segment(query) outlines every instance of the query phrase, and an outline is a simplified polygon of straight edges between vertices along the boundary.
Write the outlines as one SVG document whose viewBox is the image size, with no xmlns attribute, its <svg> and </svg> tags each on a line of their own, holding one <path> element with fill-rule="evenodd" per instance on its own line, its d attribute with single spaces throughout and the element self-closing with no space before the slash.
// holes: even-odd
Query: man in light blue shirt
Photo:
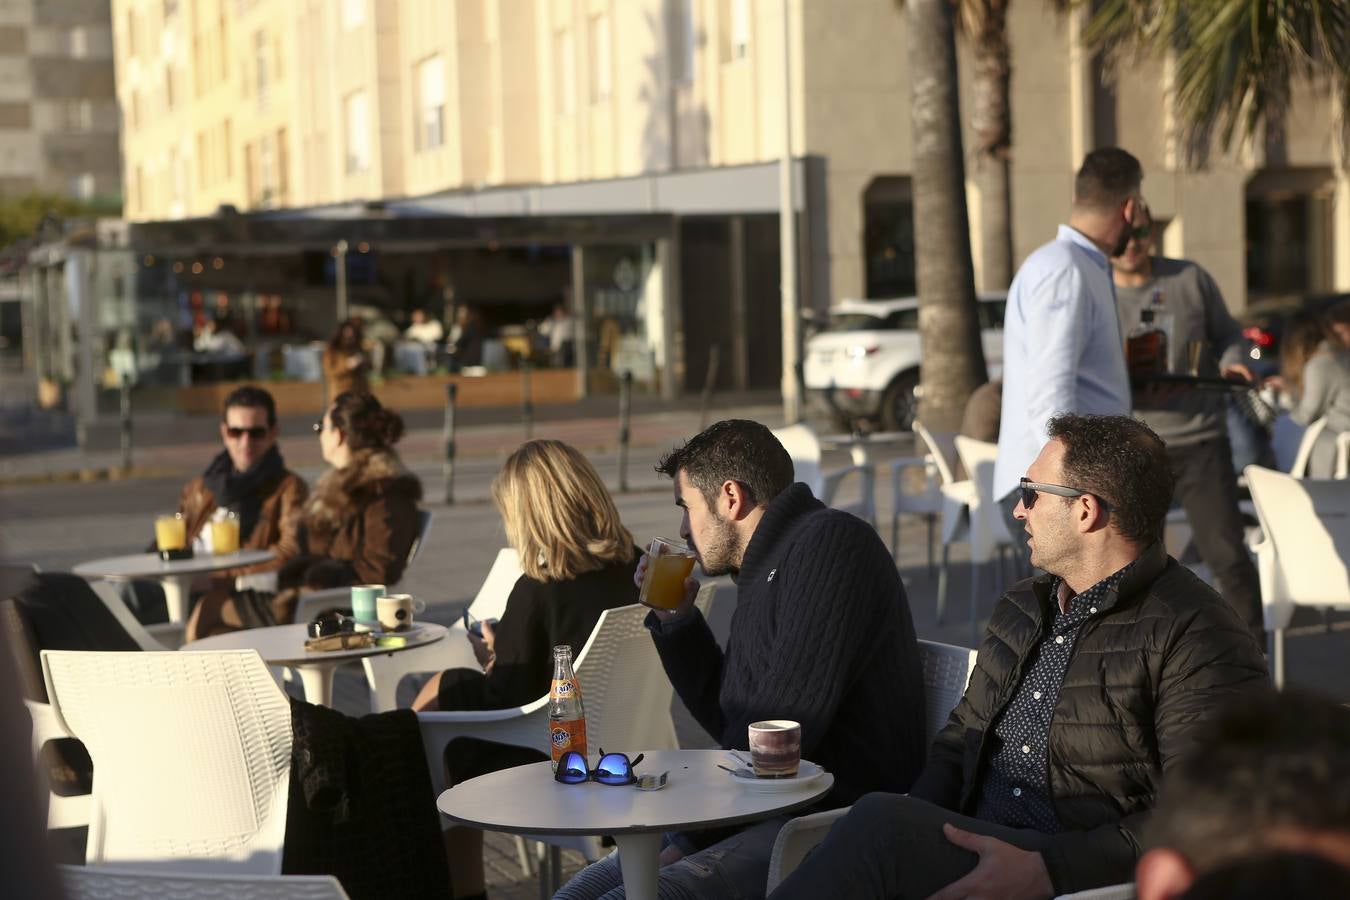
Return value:
<svg viewBox="0 0 1350 900">
<path fill-rule="evenodd" d="M 1136 209 L 1141 207 L 1142 168 L 1135 156 L 1115 147 L 1095 150 L 1086 156 L 1075 180 L 1073 203 L 1068 224 L 1059 227 L 1056 239 L 1038 248 L 1022 264 L 1010 287 L 1004 325 L 1002 413 L 993 494 L 1002 500 L 1016 548 L 1029 560 L 1021 524 L 1011 516 L 1017 502 L 1019 480 L 1048 440 L 1047 422 L 1063 413 L 1128 415 L 1132 406 L 1109 258 L 1122 252 L 1130 237 Z"/>
</svg>

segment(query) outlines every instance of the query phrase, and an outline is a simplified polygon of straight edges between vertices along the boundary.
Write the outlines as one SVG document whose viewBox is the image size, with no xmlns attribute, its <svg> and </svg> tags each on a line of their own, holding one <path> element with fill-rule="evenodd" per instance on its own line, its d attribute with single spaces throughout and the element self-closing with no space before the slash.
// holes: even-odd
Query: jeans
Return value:
<svg viewBox="0 0 1350 900">
<path fill-rule="evenodd" d="M 812 900 L 825 897 L 858 898 L 926 898 L 969 873 L 978 862 L 978 855 L 954 845 L 945 837 L 941 826 L 948 822 L 966 831 L 994 837 L 1025 850 L 1039 850 L 1048 844 L 1051 836 L 1030 829 L 1015 829 L 958 815 L 928 802 L 904 795 L 875 793 L 864 796 L 833 826 L 825 839 L 775 891 L 771 900 Z"/>
<path fill-rule="evenodd" d="M 786 816 L 754 824 L 708 848 L 694 853 L 660 869 L 658 879 L 658 897 L 662 900 L 729 900 L 763 897 L 772 848 Z M 625 896 L 617 851 L 578 872 L 555 896 L 553 900 L 618 900 Z"/>
</svg>

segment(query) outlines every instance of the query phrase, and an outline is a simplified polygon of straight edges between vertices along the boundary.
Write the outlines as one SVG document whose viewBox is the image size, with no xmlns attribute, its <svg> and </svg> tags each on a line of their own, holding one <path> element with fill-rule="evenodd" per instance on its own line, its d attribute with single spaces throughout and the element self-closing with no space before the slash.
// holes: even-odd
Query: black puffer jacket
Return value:
<svg viewBox="0 0 1350 900">
<path fill-rule="evenodd" d="M 1042 853 L 1057 894 L 1130 880 L 1139 849 L 1139 831 L 1154 802 L 1162 776 L 1191 745 L 1197 724 L 1227 696 L 1269 685 L 1264 657 L 1242 622 L 1220 596 L 1155 544 L 1147 549 L 1118 587 L 1099 604 L 1100 612 L 1082 625 L 1054 712 L 1049 735 L 1049 787 L 1056 814 L 1066 829 Z M 1015 584 L 995 609 L 967 690 L 931 748 L 929 762 L 910 794 L 965 815 L 973 813 L 991 752 L 991 726 L 1015 694 L 1029 656 L 1048 627 L 1053 577 L 1045 575 Z"/>
</svg>

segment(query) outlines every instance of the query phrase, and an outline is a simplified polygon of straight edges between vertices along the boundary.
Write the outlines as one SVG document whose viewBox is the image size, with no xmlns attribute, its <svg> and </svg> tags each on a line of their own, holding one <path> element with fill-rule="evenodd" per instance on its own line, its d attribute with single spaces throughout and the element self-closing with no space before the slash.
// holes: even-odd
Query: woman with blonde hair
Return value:
<svg viewBox="0 0 1350 900">
<path fill-rule="evenodd" d="M 508 708 L 526 704 L 548 692 L 552 674 L 552 647 L 567 643 L 579 655 L 603 610 L 638 602 L 633 577 L 640 554 L 602 480 L 588 460 L 577 449 L 557 440 L 532 440 L 513 451 L 494 480 L 491 493 L 511 546 L 518 551 L 523 572 L 512 590 L 499 623 L 484 622 L 482 639 L 469 635 L 482 670 L 452 669 L 437 674 L 424 685 L 412 707 L 417 710 L 463 710 Z M 461 737 L 446 747 L 446 765 L 451 785 L 496 770 L 545 759 L 534 750 Z M 456 826 L 445 833 L 454 897 L 476 897 L 483 891 L 482 832 Z"/>
</svg>

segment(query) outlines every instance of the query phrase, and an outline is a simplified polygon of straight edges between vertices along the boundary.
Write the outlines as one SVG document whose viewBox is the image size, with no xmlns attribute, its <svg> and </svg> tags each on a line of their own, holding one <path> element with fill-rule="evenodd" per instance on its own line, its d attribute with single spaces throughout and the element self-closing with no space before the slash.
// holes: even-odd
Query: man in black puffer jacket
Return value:
<svg viewBox="0 0 1350 900">
<path fill-rule="evenodd" d="M 1160 540 L 1173 486 L 1164 445 L 1145 425 L 1129 418 L 1065 415 L 1050 421 L 1050 439 L 1024 477 L 1016 517 L 1024 523 L 1034 564 L 1049 573 L 1014 585 L 995 609 L 965 694 L 931 748 L 929 762 L 907 797 L 880 793 L 866 796 L 834 826 L 824 843 L 781 885 L 774 898 L 821 897 L 1042 898 L 1130 880 L 1140 849 L 1140 831 L 1155 801 L 1160 780 L 1196 741 L 1197 727 L 1223 699 L 1269 685 L 1261 650 L 1237 615 L 1210 587 L 1166 555 Z"/>
<path fill-rule="evenodd" d="M 713 425 L 664 458 L 657 470 L 673 478 L 676 505 L 682 509 L 681 537 L 690 543 L 706 575 L 732 574 L 737 586 L 737 604 L 724 653 L 694 602 L 699 582 L 686 578 L 683 604 L 675 611 L 653 610 L 646 620 L 668 676 L 691 713 L 724 749 L 747 749 L 749 723 L 785 718 L 801 723 L 801 757 L 821 765 L 836 777 L 823 807 L 847 806 L 869 791 L 906 791 L 924 763 L 924 703 L 917 645 L 907 599 L 891 557 L 874 528 L 852 515 L 827 508 L 795 477 L 792 459 L 768 428 L 754 421 L 728 420 Z M 762 896 L 772 847 L 783 818 L 738 827 L 668 835 L 657 892 L 663 900 L 710 900 Z M 584 870 L 557 894 L 555 900 L 579 900 L 613 896 L 621 884 L 619 864 L 613 855 Z M 641 582 L 647 561 L 644 556 L 635 579 Z"/>
</svg>

